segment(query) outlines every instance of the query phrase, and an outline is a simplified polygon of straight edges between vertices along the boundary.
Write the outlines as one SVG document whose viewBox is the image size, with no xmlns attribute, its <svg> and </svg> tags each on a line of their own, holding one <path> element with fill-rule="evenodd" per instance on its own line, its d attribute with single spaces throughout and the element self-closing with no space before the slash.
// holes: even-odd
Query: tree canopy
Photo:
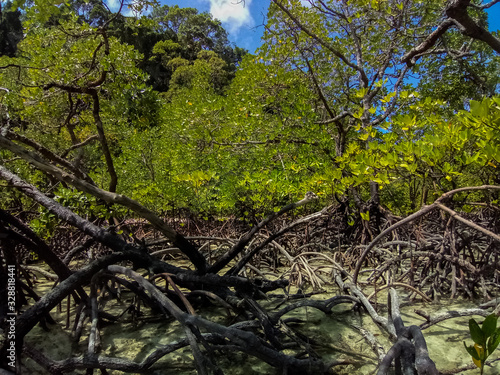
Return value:
<svg viewBox="0 0 500 375">
<path fill-rule="evenodd" d="M 180 206 L 205 215 L 262 214 L 304 191 L 315 191 L 324 201 L 350 202 L 359 214 L 379 215 L 378 204 L 403 214 L 417 209 L 432 196 L 466 184 L 493 183 L 498 179 L 497 129 L 476 127 L 482 116 L 494 116 L 498 75 L 498 57 L 494 49 L 495 33 L 477 37 L 456 13 L 462 3 L 443 5 L 431 2 L 344 1 L 334 2 L 271 2 L 262 49 L 255 55 L 244 55 L 240 48 L 231 46 L 220 23 L 209 15 L 189 8 L 154 6 L 148 16 L 128 17 L 113 13 L 99 1 L 44 8 L 37 4 L 26 7 L 25 36 L 16 46 L 16 56 L 2 56 L 2 122 L 10 125 L 13 136 L 33 138 L 56 157 L 62 155 L 83 177 L 138 199 L 161 211 Z M 487 33 L 485 6 L 468 6 L 474 25 Z"/>
<path fill-rule="evenodd" d="M 123 273 L 136 282 L 126 284 L 145 299 L 184 324 L 196 363 L 204 363 L 195 342 L 200 339 L 200 326 L 232 337 L 237 346 L 250 335 L 188 316 L 139 275 L 114 264 L 126 260 L 171 284 L 180 283 L 194 293 L 208 284 L 207 296 L 231 305 L 234 295 L 245 300 L 262 322 L 266 346 L 255 335 L 255 356 L 278 368 L 296 365 L 299 372 L 310 364 L 324 374 L 328 372 L 322 361 L 310 362 L 285 355 L 272 334 L 279 317 L 271 322 L 253 299 L 260 294 L 283 286 L 280 280 L 259 285 L 237 277 L 252 258 L 271 243 L 291 266 L 290 277 L 301 289 L 307 280 L 315 288 L 322 284 L 300 253 L 293 257 L 275 239 L 299 225 L 321 216 L 327 227 L 334 221 L 337 241 L 366 247 L 348 260 L 354 274 L 341 273 L 356 302 L 369 309 L 356 288 L 360 267 L 382 237 L 401 228 L 394 222 L 409 223 L 436 209 L 450 215 L 443 238 L 439 261 L 444 264 L 443 278 L 452 273 L 453 296 L 459 279 L 466 295 L 475 287 L 488 296 L 492 283 L 467 281 L 465 275 L 489 274 L 498 283 L 498 274 L 488 268 L 488 259 L 498 265 L 497 221 L 494 217 L 481 227 L 462 217 L 460 221 L 492 241 L 475 255 L 466 234 L 452 234 L 451 218 L 498 210 L 500 175 L 500 98 L 499 94 L 500 44 L 497 31 L 489 31 L 487 10 L 498 2 L 455 0 L 440 2 L 417 0 L 273 0 L 270 4 L 261 48 L 254 54 L 231 44 L 221 22 L 195 9 L 162 5 L 149 1 L 121 2 L 117 13 L 101 0 L 59 2 L 51 0 L 28 2 L 0 3 L 0 178 L 0 227 L 29 238 L 19 245 L 39 249 L 60 279 L 78 279 L 72 290 L 75 297 L 89 302 L 82 285 L 105 266 L 113 274 Z M 96 241 L 112 252 L 74 274 L 45 243 L 56 237 L 64 221 L 78 228 L 90 248 Z M 247 230 L 218 257 L 212 258 L 210 242 L 206 251 L 181 233 L 187 216 L 207 223 L 237 221 Z M 188 259 L 192 274 L 155 257 L 144 240 L 120 229 L 127 220 L 145 222 Z M 36 313 L 45 314 L 70 293 L 61 282 L 53 298 Z M 263 231 L 277 216 L 295 220 L 292 210 L 305 217 L 282 228 Z M 25 335 L 37 319 L 23 314 L 18 328 Z M 17 261 L 14 253 L 4 250 L 3 257 L 19 265 L 33 255 L 25 254 Z M 322 250 L 336 246 L 324 230 Z M 395 324 L 384 326 L 390 335 L 404 336 Z M 464 241 L 462 258 L 454 248 L 458 237 Z M 326 255 L 332 269 L 338 271 L 336 256 Z M 414 278 L 414 269 L 400 273 L 401 278 Z M 136 15 L 122 15 L 127 5 Z M 419 262 L 415 267 L 427 270 L 430 265 Z M 307 228 L 303 246 L 308 247 L 309 232 Z M 173 287 L 178 298 L 184 302 L 182 293 Z M 0 324 L 7 314 L 0 310 Z M 423 254 L 430 260 L 439 255 Z"/>
</svg>

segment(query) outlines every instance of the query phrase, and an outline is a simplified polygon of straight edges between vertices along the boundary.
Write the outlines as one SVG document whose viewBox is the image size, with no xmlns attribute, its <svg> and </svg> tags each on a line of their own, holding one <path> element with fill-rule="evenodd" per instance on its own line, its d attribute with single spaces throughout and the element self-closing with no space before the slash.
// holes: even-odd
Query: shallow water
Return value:
<svg viewBox="0 0 500 375">
<path fill-rule="evenodd" d="M 377 360 L 369 345 L 352 325 L 362 327 L 373 333 L 387 352 L 391 345 L 386 334 L 374 324 L 368 314 L 353 312 L 350 304 L 342 304 L 335 307 L 331 316 L 310 307 L 299 308 L 283 316 L 283 320 L 291 317 L 299 319 L 304 323 L 292 325 L 294 329 L 312 339 L 313 343 L 312 347 L 325 361 L 349 359 L 355 361 L 355 365 L 342 365 L 335 368 L 337 374 L 355 374 L 366 375 L 375 373 Z M 126 313 L 123 318 L 129 321 L 112 324 L 102 328 L 102 355 L 140 362 L 159 346 L 174 342 L 184 336 L 183 330 L 177 322 L 168 322 L 132 323 Z M 469 345 L 472 343 L 468 330 L 469 316 L 444 321 L 423 331 L 428 347 L 431 359 L 435 362 L 439 370 L 447 370 L 470 364 L 471 360 L 464 347 L 463 340 Z M 61 360 L 73 355 L 78 356 L 86 352 L 88 331 L 85 331 L 79 343 L 74 343 L 69 329 L 63 329 L 66 315 L 64 300 L 62 314 L 53 309 L 52 315 L 60 324 L 50 326 L 50 333 L 37 326 L 25 337 L 27 342 L 54 360 Z M 226 374 L 242 375 L 265 374 L 274 374 L 275 370 L 261 361 L 240 353 L 226 353 L 215 361 Z M 459 300 L 442 300 L 438 303 L 415 302 L 405 306 L 403 296 L 401 312 L 405 326 L 424 323 L 424 319 L 413 312 L 417 309 L 423 310 L 429 314 L 445 311 L 477 307 L 474 302 Z M 187 375 L 196 374 L 189 346 L 164 357 L 154 365 L 150 373 Z M 224 309 L 213 308 L 199 313 L 206 318 L 222 324 L 228 324 Z M 125 296 L 121 302 L 112 301 L 107 304 L 106 311 L 116 315 L 122 312 L 132 301 Z M 47 372 L 28 358 L 23 358 L 23 374 L 46 374 Z M 500 375 L 500 360 L 493 367 L 485 369 L 484 375 Z M 336 295 L 336 288 L 328 292 L 316 295 L 312 298 L 324 300 Z M 278 299 L 261 303 L 270 313 L 279 303 Z M 52 282 L 41 282 L 37 288 L 41 294 L 52 286 Z M 386 291 L 378 293 L 378 301 L 386 301 Z M 479 369 L 461 372 L 466 375 L 479 374 Z M 489 359 L 500 358 L 499 348 Z M 77 370 L 70 374 L 84 374 L 86 370 Z M 379 315 L 388 316 L 383 309 L 379 309 Z M 108 371 L 109 374 L 122 374 L 122 371 Z M 73 317 L 75 306 L 71 306 L 71 313 Z M 291 356 L 296 352 L 284 351 Z M 477 321 L 482 321 L 483 317 L 475 317 Z M 398 290 L 403 295 L 405 291 Z M 146 315 L 148 310 L 144 308 Z"/>
</svg>

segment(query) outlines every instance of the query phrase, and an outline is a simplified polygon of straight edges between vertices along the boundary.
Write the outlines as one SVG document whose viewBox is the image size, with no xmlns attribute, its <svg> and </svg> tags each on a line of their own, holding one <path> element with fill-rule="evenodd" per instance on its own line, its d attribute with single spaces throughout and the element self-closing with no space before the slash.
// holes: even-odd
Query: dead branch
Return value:
<svg viewBox="0 0 500 375">
<path fill-rule="evenodd" d="M 378 293 L 383 290 L 388 288 L 392 288 L 396 286 L 399 286 L 410 290 L 421 296 L 424 300 L 428 302 L 433 302 L 430 298 L 420 291 L 412 286 L 404 283 L 396 282 L 392 282 L 392 283 L 384 285 L 380 287 L 377 287 L 377 290 L 371 293 L 366 299 L 370 300 Z"/>
</svg>

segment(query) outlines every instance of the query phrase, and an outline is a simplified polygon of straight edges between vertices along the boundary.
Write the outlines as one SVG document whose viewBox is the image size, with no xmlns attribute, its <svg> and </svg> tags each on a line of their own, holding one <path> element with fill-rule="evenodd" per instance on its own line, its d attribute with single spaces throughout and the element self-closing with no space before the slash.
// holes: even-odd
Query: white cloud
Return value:
<svg viewBox="0 0 500 375">
<path fill-rule="evenodd" d="M 109 8 L 114 11 L 118 9 L 120 4 L 119 0 L 107 0 L 106 2 Z"/>
<path fill-rule="evenodd" d="M 254 26 L 254 21 L 250 13 L 250 8 L 252 0 L 207 0 L 210 4 L 210 12 L 214 18 L 218 19 L 225 24 L 225 28 L 231 33 L 238 33 L 239 29 L 244 26 Z"/>
<path fill-rule="evenodd" d="M 112 12 L 118 12 L 118 9 L 119 11 L 121 5 L 121 1 L 119 0 L 107 0 L 105 1 L 107 5 Z M 121 10 L 121 14 L 124 16 L 128 17 L 133 16 L 135 15 L 132 9 L 130 8 L 126 5 L 124 5 Z"/>
</svg>

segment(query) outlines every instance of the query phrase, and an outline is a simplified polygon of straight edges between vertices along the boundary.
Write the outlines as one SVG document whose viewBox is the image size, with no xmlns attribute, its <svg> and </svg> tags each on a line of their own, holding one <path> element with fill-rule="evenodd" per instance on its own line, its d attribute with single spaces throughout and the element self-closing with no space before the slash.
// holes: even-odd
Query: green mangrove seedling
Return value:
<svg viewBox="0 0 500 375">
<path fill-rule="evenodd" d="M 472 340 L 474 341 L 474 345 L 469 346 L 468 347 L 464 341 L 464 345 L 467 351 L 472 357 L 473 361 L 480 369 L 480 374 L 483 375 L 484 365 L 486 360 L 497 347 L 500 343 L 500 327 L 497 329 L 497 322 L 498 318 L 494 313 L 486 317 L 481 328 L 474 319 L 469 319 L 469 328 Z"/>
</svg>

